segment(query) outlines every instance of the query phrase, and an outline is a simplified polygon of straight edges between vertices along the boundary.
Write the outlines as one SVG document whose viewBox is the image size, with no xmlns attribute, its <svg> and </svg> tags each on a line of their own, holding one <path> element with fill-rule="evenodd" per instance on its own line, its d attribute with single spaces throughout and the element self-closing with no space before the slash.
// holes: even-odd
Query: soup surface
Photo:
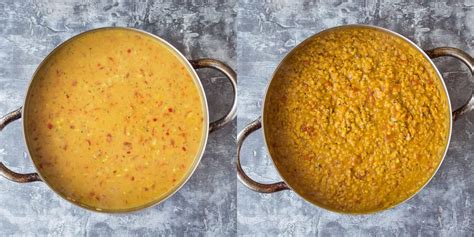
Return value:
<svg viewBox="0 0 474 237">
<path fill-rule="evenodd" d="M 204 103 L 200 89 L 189 69 L 167 45 L 147 34 L 125 29 L 106 29 L 83 34 L 66 43 L 56 50 L 39 69 L 31 85 L 25 110 L 25 126 L 30 153 L 43 178 L 52 188 L 71 201 L 99 210 L 128 210 L 148 205 L 160 200 L 175 190 L 185 181 L 201 154 L 206 123 Z"/>
<path fill-rule="evenodd" d="M 294 190 L 311 202 L 336 211 L 354 213 L 364 213 L 385 209 L 401 202 L 417 192 L 430 178 L 440 164 L 448 142 L 450 126 L 449 104 L 441 81 L 433 67 L 418 50 L 402 39 L 381 30 L 362 28 L 341 28 L 323 33 L 305 43 L 289 56 L 278 70 L 269 88 L 264 109 L 265 134 L 270 152 L 280 173 Z"/>
</svg>

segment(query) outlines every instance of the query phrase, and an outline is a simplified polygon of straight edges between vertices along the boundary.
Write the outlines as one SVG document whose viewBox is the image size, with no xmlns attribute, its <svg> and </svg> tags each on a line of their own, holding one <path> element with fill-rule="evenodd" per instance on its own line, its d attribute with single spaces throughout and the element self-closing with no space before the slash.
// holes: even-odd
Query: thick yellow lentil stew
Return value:
<svg viewBox="0 0 474 237">
<path fill-rule="evenodd" d="M 442 160 L 448 141 L 450 126 L 449 104 L 443 85 L 434 68 L 417 49 L 399 37 L 380 30 L 362 28 L 341 28 L 323 33 L 306 42 L 287 57 L 276 73 L 269 87 L 264 109 L 265 134 L 271 155 L 279 171 L 289 185 L 298 193 L 313 203 L 339 212 L 364 213 L 385 209 L 400 203 L 414 194 L 430 179 Z"/>
<path fill-rule="evenodd" d="M 25 123 L 27 141 L 32 158 L 45 181 L 56 191 L 71 201 L 99 210 L 126 210 L 149 205 L 167 196 L 184 182 L 201 153 L 205 127 L 205 109 L 201 91 L 187 66 L 167 45 L 147 34 L 125 29 L 105 29 L 80 35 L 59 48 L 44 63 L 33 80 L 27 99 Z"/>
</svg>

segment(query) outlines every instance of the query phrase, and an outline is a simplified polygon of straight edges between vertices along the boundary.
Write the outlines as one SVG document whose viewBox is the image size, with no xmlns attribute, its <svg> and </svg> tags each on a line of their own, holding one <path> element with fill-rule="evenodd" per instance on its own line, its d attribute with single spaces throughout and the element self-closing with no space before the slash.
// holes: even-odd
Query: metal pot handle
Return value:
<svg viewBox="0 0 474 237">
<path fill-rule="evenodd" d="M 235 71 L 228 66 L 224 63 L 218 60 L 206 58 L 202 58 L 204 59 L 188 60 L 195 69 L 206 68 L 210 68 L 215 69 L 223 73 L 231 83 L 233 91 L 233 103 L 231 108 L 226 114 L 226 115 L 219 119 L 210 123 L 209 128 L 210 133 L 222 127 L 233 120 L 236 116 L 237 108 L 237 77 Z"/>
<path fill-rule="evenodd" d="M 474 59 L 470 55 L 463 51 L 459 49 L 450 47 L 441 47 L 428 50 L 426 52 L 430 58 L 436 58 L 444 56 L 448 56 L 456 58 L 462 61 L 466 65 L 467 65 L 471 72 L 471 75 L 474 75 Z M 453 121 L 457 120 L 461 116 L 465 114 L 474 109 L 474 92 L 472 92 L 471 97 L 464 105 L 457 109 L 453 113 Z"/>
<path fill-rule="evenodd" d="M 241 165 L 240 158 L 240 154 L 241 148 L 245 139 L 252 133 L 257 130 L 261 128 L 261 116 L 249 124 L 238 134 L 237 141 L 237 170 L 238 178 L 240 182 L 250 189 L 258 192 L 265 193 L 271 193 L 290 189 L 285 182 L 280 182 L 269 184 L 264 184 L 257 182 L 248 176 L 243 169 Z"/>
<path fill-rule="evenodd" d="M 26 183 L 38 181 L 42 181 L 38 174 L 36 173 L 31 173 L 23 174 L 17 173 L 13 171 L 8 168 L 1 162 L 0 163 L 0 175 L 12 181 L 20 183 Z M 22 108 L 21 107 L 11 112 L 0 118 L 0 131 L 11 122 L 12 122 L 21 118 L 22 114 L 21 112 Z"/>
</svg>

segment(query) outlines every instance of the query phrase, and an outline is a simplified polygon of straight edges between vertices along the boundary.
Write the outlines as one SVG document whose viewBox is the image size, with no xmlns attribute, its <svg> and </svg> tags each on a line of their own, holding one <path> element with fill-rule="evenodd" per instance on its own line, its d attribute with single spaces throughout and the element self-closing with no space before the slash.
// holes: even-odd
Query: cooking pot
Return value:
<svg viewBox="0 0 474 237">
<path fill-rule="evenodd" d="M 137 29 L 121 27 L 105 27 L 84 32 L 73 37 L 58 46 L 41 62 L 33 75 L 25 95 L 23 106 L 7 114 L 0 119 L 0 131 L 12 122 L 26 116 L 25 112 L 28 105 L 26 102 L 30 95 L 32 82 L 37 79 L 36 75 L 45 64 L 51 56 L 55 54 L 61 46 L 74 41 L 80 36 L 94 32 L 102 31 L 110 29 L 122 29 L 146 35 L 155 39 L 164 45 L 182 62 L 182 66 L 190 72 L 191 76 L 198 88 L 202 101 L 204 101 L 204 109 L 203 120 L 207 122 L 204 129 L 205 134 L 202 138 L 201 147 L 190 169 L 183 180 L 175 186 L 176 188 L 165 196 L 143 206 L 125 210 L 103 210 L 83 205 L 75 201 L 69 199 L 55 190 L 43 176 L 32 155 L 31 148 L 26 141 L 28 134 L 24 120 L 23 121 L 23 136 L 27 145 L 27 151 L 31 161 L 35 165 L 36 172 L 23 174 L 13 171 L 0 162 L 0 174 L 4 177 L 12 181 L 20 183 L 26 183 L 38 181 L 43 181 L 54 191 L 61 197 L 76 205 L 90 210 L 104 212 L 126 212 L 139 210 L 160 203 L 168 198 L 178 191 L 189 179 L 196 169 L 203 155 L 207 141 L 208 134 L 221 128 L 233 120 L 236 115 L 236 73 L 227 65 L 219 60 L 207 58 L 191 60 L 187 60 L 178 50 L 165 40 L 153 34 Z M 229 111 L 222 117 L 214 121 L 209 123 L 209 112 L 204 90 L 201 81 L 195 69 L 210 68 L 220 71 L 230 81 L 233 91 L 233 104 Z"/>
<path fill-rule="evenodd" d="M 431 59 L 446 56 L 453 57 L 459 60 L 468 66 L 469 70 L 474 74 L 474 61 L 471 56 L 459 49 L 448 47 L 440 47 L 424 51 L 414 43 L 405 37 L 395 32 L 380 27 L 365 25 L 346 25 L 328 29 L 313 35 L 298 45 L 287 54 L 277 67 L 265 91 L 262 109 L 262 115 L 252 122 L 245 126 L 243 130 L 239 132 L 237 139 L 237 170 L 238 178 L 243 185 L 254 191 L 262 193 L 272 193 L 287 190 L 291 190 L 295 192 L 302 198 L 316 206 L 332 211 L 341 212 L 338 210 L 332 210 L 306 198 L 295 190 L 285 177 L 279 167 L 275 164 L 275 160 L 270 156 L 272 162 L 283 181 L 274 183 L 266 184 L 258 182 L 248 176 L 242 167 L 240 158 L 241 154 L 241 150 L 244 140 L 252 133 L 262 128 L 265 135 L 265 119 L 263 119 L 265 109 L 265 105 L 272 102 L 268 101 L 270 86 L 275 79 L 277 71 L 289 62 L 290 56 L 294 54 L 297 50 L 302 48 L 305 44 L 324 33 L 342 29 L 359 28 L 366 28 L 373 29 L 385 32 L 406 42 L 411 45 L 420 52 L 423 56 L 433 67 L 436 71 L 438 78 L 443 78 Z M 400 204 L 408 200 L 421 190 L 431 179 L 439 168 L 445 156 L 451 135 L 453 122 L 470 111 L 474 108 L 474 104 L 473 93 L 470 98 L 461 108 L 452 111 L 449 96 L 446 96 L 449 103 L 450 120 L 448 140 L 441 161 L 429 180 L 412 195 L 395 205 L 382 209 L 383 210 L 391 208 Z M 267 150 L 269 150 L 268 144 L 272 144 L 264 134 L 264 140 Z M 442 79 L 441 82 L 445 94 L 448 95 L 445 83 Z M 376 210 L 370 212 L 376 212 L 381 210 Z M 361 214 L 359 213 L 349 213 L 352 214 Z"/>
</svg>

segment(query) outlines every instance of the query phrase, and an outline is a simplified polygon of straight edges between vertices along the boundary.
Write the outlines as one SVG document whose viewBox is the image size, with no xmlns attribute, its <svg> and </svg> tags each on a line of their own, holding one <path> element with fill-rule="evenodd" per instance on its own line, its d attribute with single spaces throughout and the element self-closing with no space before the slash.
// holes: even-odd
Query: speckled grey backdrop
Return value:
<svg viewBox="0 0 474 237">
<path fill-rule="evenodd" d="M 474 1 L 464 0 L 444 2 L 432 1 L 423 1 L 420 5 L 406 1 L 305 1 L 275 0 L 261 1 L 241 0 L 237 7 L 237 67 L 239 75 L 239 104 L 238 131 L 261 113 L 261 102 L 265 87 L 278 63 L 289 50 L 309 36 L 324 29 L 342 24 L 361 23 L 382 26 L 400 33 L 408 37 L 425 49 L 438 46 L 451 46 L 458 47 L 474 55 Z M 473 205 L 474 191 L 474 112 L 466 116 L 455 123 L 451 144 L 445 162 L 430 184 L 414 198 L 401 206 L 375 215 L 351 216 L 336 214 L 315 207 L 307 203 L 289 190 L 273 194 L 260 194 L 253 192 L 238 183 L 238 235 L 274 235 L 369 236 L 472 236 L 474 231 L 474 209 Z M 279 180 L 262 141 L 262 134 L 259 132 L 252 135 L 244 145 L 243 152 L 243 161 L 245 168 L 251 176 L 262 182 L 270 182 Z M 472 81 L 468 81 L 469 74 L 466 67 L 452 59 L 435 60 L 447 81 L 454 107 L 459 106 L 468 96 L 473 87 Z"/>
<path fill-rule="evenodd" d="M 163 37 L 175 46 L 189 58 L 212 57 L 220 59 L 235 67 L 234 1 L 151 1 L 117 1 L 113 0 L 101 1 L 90 0 L 76 1 L 23 1 L 9 0 L 0 2 L 0 114 L 4 114 L 20 106 L 28 83 L 34 70 L 41 61 L 55 46 L 72 36 L 88 29 L 112 25 L 133 27 L 145 30 Z M 111 215 L 92 213 L 78 208 L 59 198 L 42 183 L 18 184 L 0 178 L 0 236 L 9 235 L 92 236 L 123 235 L 151 236 L 164 235 L 193 236 L 206 234 L 225 236 L 232 236 L 236 234 L 236 178 L 234 169 L 235 145 L 235 121 L 233 125 L 228 126 L 210 136 L 206 152 L 196 172 L 182 190 L 161 205 L 136 213 L 124 215 Z M 4 130 L 0 135 L 0 160 L 18 171 L 31 172 L 33 168 L 24 153 L 25 149 L 19 122 L 15 122 Z M 207 70 L 200 73 L 203 80 L 210 105 L 211 119 L 223 114 L 225 109 L 230 107 L 232 92 L 228 83 L 220 79 L 222 75 Z"/>
<path fill-rule="evenodd" d="M 84 30 L 111 25 L 130 26 L 147 30 L 168 40 L 190 58 L 217 57 L 238 68 L 240 95 L 238 130 L 259 115 L 264 88 L 277 64 L 290 49 L 307 37 L 323 29 L 341 24 L 364 23 L 382 26 L 404 34 L 424 48 L 449 45 L 462 48 L 473 55 L 474 3 L 470 1 L 408 3 L 401 1 L 364 1 L 360 2 L 332 1 L 245 1 L 219 1 L 21 1 L 8 0 L 0 3 L 0 101 L 0 114 L 8 112 L 20 105 L 31 75 L 43 57 L 60 42 Z M 472 198 L 474 194 L 473 165 L 474 114 L 469 114 L 454 126 L 453 137 L 447 158 L 431 183 L 418 195 L 407 203 L 394 209 L 371 216 L 347 216 L 331 213 L 312 206 L 288 191 L 274 194 L 257 194 L 240 185 L 236 185 L 234 166 L 235 126 L 230 126 L 210 136 L 207 152 L 195 174 L 182 190 L 162 205 L 128 215 L 108 215 L 87 212 L 59 199 L 41 183 L 20 185 L 0 179 L 0 234 L 69 236 L 74 235 L 166 235 L 173 234 L 190 235 L 211 234 L 225 236 L 235 235 L 238 228 L 239 235 L 353 235 L 469 235 L 474 231 Z M 263 182 L 277 181 L 278 177 L 266 153 L 261 134 L 257 133 L 248 140 L 243 151 L 245 168 L 254 177 Z M 32 167 L 25 155 L 21 134 L 20 123 L 16 122 L 0 134 L 0 160 L 19 171 L 32 171 Z M 451 59 L 441 59 L 436 61 L 447 80 L 454 106 L 460 105 L 474 87 L 465 79 L 469 76 L 465 67 Z M 211 117 L 216 117 L 229 107 L 231 100 L 225 97 L 230 93 L 228 85 L 217 80 L 221 75 L 204 71 L 201 76 L 213 79 L 204 81 L 211 109 Z M 234 52 L 237 41 L 237 59 Z"/>
</svg>

